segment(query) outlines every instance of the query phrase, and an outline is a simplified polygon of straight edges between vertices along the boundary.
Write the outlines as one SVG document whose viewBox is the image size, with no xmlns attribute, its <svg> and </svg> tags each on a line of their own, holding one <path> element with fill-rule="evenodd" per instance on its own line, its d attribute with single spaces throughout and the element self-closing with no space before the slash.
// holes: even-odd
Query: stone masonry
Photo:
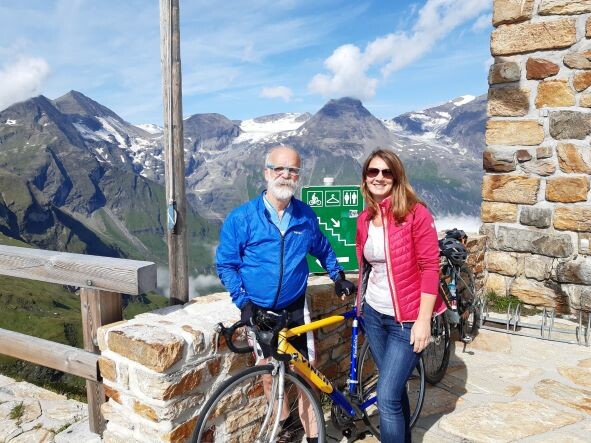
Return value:
<svg viewBox="0 0 591 443">
<path fill-rule="evenodd" d="M 495 59 L 489 74 L 488 117 L 483 165 L 485 172 L 482 189 L 481 232 L 488 237 L 488 248 L 485 259 L 487 274 L 485 288 L 503 296 L 512 294 L 528 304 L 555 309 L 559 312 L 573 314 L 591 311 L 591 211 L 590 187 L 591 159 L 591 2 L 564 0 L 494 0 L 491 52 Z"/>
<path fill-rule="evenodd" d="M 100 368 L 109 401 L 102 406 L 102 411 L 108 422 L 103 438 L 105 443 L 124 442 L 184 442 L 192 432 L 199 409 L 220 382 L 254 363 L 252 354 L 232 354 L 222 342 L 218 348 L 214 327 L 219 321 L 228 326 L 239 319 L 239 312 L 226 292 L 197 298 L 183 306 L 174 306 L 153 312 L 139 315 L 132 320 L 109 325 L 99 329 L 98 338 L 101 351 Z M 317 362 L 321 370 L 338 384 L 346 380 L 348 369 L 348 349 L 350 336 L 345 322 L 316 331 Z M 344 312 L 346 306 L 334 293 L 334 286 L 327 277 L 312 278 L 308 291 L 313 318 Z"/>
<path fill-rule="evenodd" d="M 101 354 L 99 365 L 108 399 L 101 410 L 108 423 L 103 438 L 105 443 L 160 442 L 184 442 L 193 430 L 199 411 L 215 388 L 226 378 L 253 364 L 252 354 L 232 354 L 224 343 L 219 344 L 214 329 L 218 322 L 230 325 L 239 319 L 239 311 L 232 303 L 227 292 L 196 298 L 187 304 L 168 307 L 157 311 L 138 315 L 134 319 L 105 326 L 99 329 L 97 336 Z M 343 322 L 316 331 L 317 367 L 338 386 L 346 381 L 349 369 L 350 325 Z M 312 320 L 344 312 L 348 304 L 334 295 L 334 284 L 326 277 L 311 277 L 307 292 Z M 474 271 L 477 285 L 482 285 L 484 251 L 486 238 L 482 236 L 474 236 L 469 242 L 470 256 L 469 263 Z M 356 281 L 356 276 L 350 275 L 351 280 Z"/>
</svg>

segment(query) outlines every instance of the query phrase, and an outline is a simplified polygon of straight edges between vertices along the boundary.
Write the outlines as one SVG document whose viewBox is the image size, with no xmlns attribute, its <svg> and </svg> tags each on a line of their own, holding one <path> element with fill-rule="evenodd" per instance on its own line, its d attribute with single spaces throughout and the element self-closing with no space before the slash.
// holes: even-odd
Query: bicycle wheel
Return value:
<svg viewBox="0 0 591 443">
<path fill-rule="evenodd" d="M 361 348 L 357 371 L 359 383 L 359 390 L 361 398 L 361 403 L 373 398 L 376 394 L 379 373 L 371 352 L 367 339 Z M 417 365 L 407 383 L 407 391 L 409 399 L 411 415 L 410 420 L 410 428 L 414 426 L 420 414 L 423 405 L 425 392 L 425 370 L 421 359 Z M 380 439 L 379 426 L 379 413 L 376 402 L 363 411 L 364 415 L 364 421 L 368 426 L 373 435 L 377 438 Z"/>
<path fill-rule="evenodd" d="M 457 289 L 459 308 L 461 320 L 459 324 L 460 334 L 462 342 L 471 342 L 477 334 L 480 326 L 481 304 L 482 302 L 476 294 L 474 280 L 472 271 L 464 264 L 460 269 L 458 280 Z"/>
<path fill-rule="evenodd" d="M 426 381 L 432 384 L 436 384 L 442 380 L 448 367 L 451 349 L 450 327 L 445 315 L 438 315 L 432 319 L 431 326 L 432 341 L 423 352 L 422 358 L 424 365 Z"/>
<path fill-rule="evenodd" d="M 285 404 L 282 412 L 278 400 L 279 372 L 273 375 L 274 365 L 262 365 L 249 368 L 225 381 L 212 395 L 200 412 L 200 417 L 190 441 L 194 443 L 260 442 L 265 443 L 276 441 L 279 434 L 291 442 L 306 441 L 304 427 L 298 416 L 298 403 L 305 402 L 309 404 L 306 427 L 311 437 L 318 435 L 318 441 L 324 443 L 326 438 L 324 416 L 319 402 L 315 394 L 302 377 L 288 369 L 285 370 L 284 391 Z M 282 419 L 289 418 L 285 423 L 291 423 L 278 431 L 278 435 L 272 435 L 278 412 L 282 414 Z M 266 396 L 263 387 L 263 378 L 269 382 L 270 387 Z"/>
</svg>

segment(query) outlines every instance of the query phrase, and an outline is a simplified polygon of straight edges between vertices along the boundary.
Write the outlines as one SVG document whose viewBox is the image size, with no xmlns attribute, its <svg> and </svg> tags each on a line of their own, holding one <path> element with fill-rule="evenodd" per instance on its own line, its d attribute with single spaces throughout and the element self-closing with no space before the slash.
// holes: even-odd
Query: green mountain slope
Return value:
<svg viewBox="0 0 591 443">
<path fill-rule="evenodd" d="M 0 328 L 9 330 L 81 348 L 83 348 L 81 311 L 79 295 L 59 285 L 17 278 L 0 276 L 0 304 L 2 311 L 0 318 Z M 84 380 L 58 371 L 0 355 L 0 374 L 31 382 L 83 400 L 86 395 Z M 135 297 L 124 296 L 124 318 L 131 318 L 139 313 L 151 311 L 168 305 L 168 301 L 165 297 L 155 294 L 148 294 Z M 14 246 L 23 246 L 21 243 Z"/>
<path fill-rule="evenodd" d="M 103 126 L 116 125 L 129 128 L 130 134 L 140 130 L 131 126 L 111 111 L 79 93 L 71 92 L 53 102 L 41 96 L 14 105 L 0 113 L 0 234 L 45 249 L 116 257 L 139 258 L 165 264 L 167 260 L 165 239 L 166 205 L 164 186 L 138 174 L 128 157 L 127 140 L 106 136 Z M 211 250 L 218 228 L 198 215 L 190 206 L 187 213 L 190 269 L 210 269 L 212 264 Z M 93 126 L 99 135 L 90 135 L 79 128 Z"/>
</svg>

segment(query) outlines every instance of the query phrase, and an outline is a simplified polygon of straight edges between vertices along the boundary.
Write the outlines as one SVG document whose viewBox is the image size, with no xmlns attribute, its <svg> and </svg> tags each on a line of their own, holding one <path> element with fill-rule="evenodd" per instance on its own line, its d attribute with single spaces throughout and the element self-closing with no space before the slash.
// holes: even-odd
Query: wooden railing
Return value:
<svg viewBox="0 0 591 443">
<path fill-rule="evenodd" d="M 0 329 L 0 354 L 20 359 L 82 377 L 86 379 L 90 430 L 96 433 L 102 434 L 105 424 L 100 412 L 100 406 L 105 400 L 98 364 L 97 330 L 100 326 L 122 320 L 122 294 L 138 295 L 156 288 L 156 265 L 151 262 L 130 260 L 16 247 L 0 245 L 0 275 L 16 277 L 79 287 L 80 291 L 83 330 L 84 350 L 15 332 Z"/>
</svg>

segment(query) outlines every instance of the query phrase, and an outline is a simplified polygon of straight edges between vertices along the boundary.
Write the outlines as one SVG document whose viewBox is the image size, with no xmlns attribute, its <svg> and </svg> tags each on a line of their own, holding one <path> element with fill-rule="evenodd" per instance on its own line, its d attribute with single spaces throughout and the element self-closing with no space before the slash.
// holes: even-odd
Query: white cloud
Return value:
<svg viewBox="0 0 591 443">
<path fill-rule="evenodd" d="M 0 111 L 16 102 L 28 99 L 39 94 L 44 83 L 50 72 L 50 68 L 47 62 L 43 58 L 27 57 L 22 57 L 9 64 L 6 64 L 0 68 Z"/>
<path fill-rule="evenodd" d="M 492 28 L 492 14 L 485 14 L 478 17 L 478 18 L 474 23 L 472 27 L 472 30 L 476 32 L 483 30 L 488 30 L 486 29 Z"/>
<path fill-rule="evenodd" d="M 367 45 L 363 52 L 357 46 L 349 44 L 338 47 L 324 63 L 330 74 L 315 74 L 308 86 L 312 92 L 328 97 L 349 95 L 363 100 L 373 97 L 379 80 L 371 77 L 369 73 L 370 69 L 380 69 L 383 78 L 415 61 L 432 49 L 437 42 L 445 37 L 460 25 L 481 16 L 483 12 L 490 10 L 491 4 L 490 0 L 427 0 L 426 4 L 418 11 L 418 16 L 410 31 L 393 33 L 378 38 Z"/>
<path fill-rule="evenodd" d="M 332 72 L 332 75 L 319 74 L 315 75 L 309 84 L 309 89 L 313 92 L 326 97 L 331 97 L 347 95 L 355 97 L 363 100 L 374 96 L 378 80 L 369 78 L 366 73 L 369 66 L 363 55 L 358 47 L 349 44 L 337 48 L 329 58 L 324 63 L 327 69 Z"/>
<path fill-rule="evenodd" d="M 286 102 L 290 102 L 292 98 L 293 94 L 292 90 L 290 88 L 283 86 L 278 86 L 274 87 L 266 87 L 262 88 L 260 95 L 261 97 L 270 98 L 280 98 Z"/>
<path fill-rule="evenodd" d="M 191 275 L 188 279 L 189 289 L 189 298 L 215 291 L 225 291 L 221 285 L 219 278 L 217 276 L 204 274 L 200 274 L 195 276 Z M 169 272 L 168 268 L 162 267 L 157 267 L 157 287 L 160 293 L 170 298 L 170 291 Z"/>
</svg>

